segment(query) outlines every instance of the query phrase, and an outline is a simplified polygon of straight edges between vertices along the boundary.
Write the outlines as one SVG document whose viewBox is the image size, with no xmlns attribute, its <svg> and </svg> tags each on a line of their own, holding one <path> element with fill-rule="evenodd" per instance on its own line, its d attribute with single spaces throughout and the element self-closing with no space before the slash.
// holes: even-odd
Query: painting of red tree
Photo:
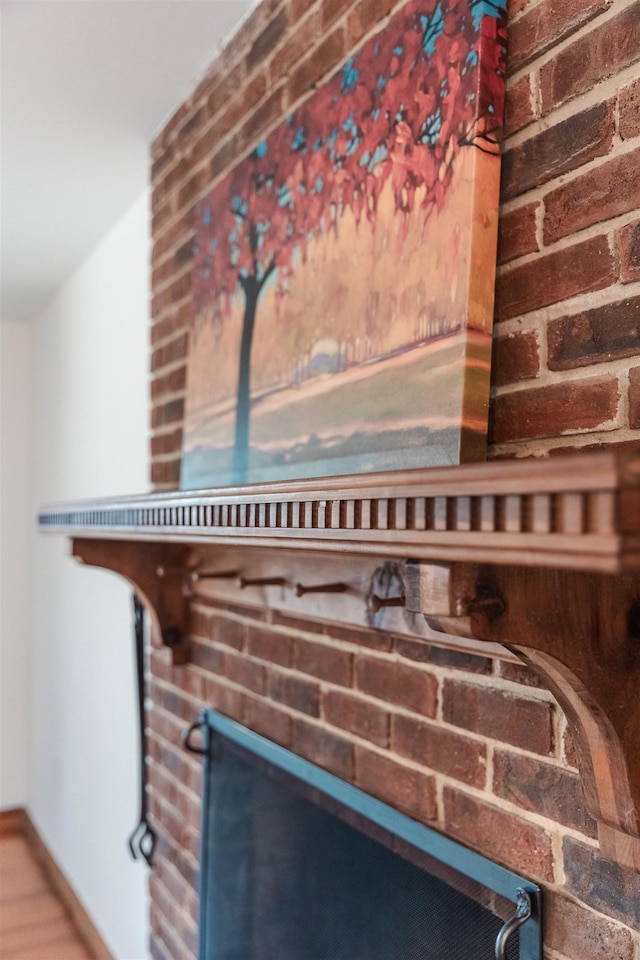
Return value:
<svg viewBox="0 0 640 960">
<path fill-rule="evenodd" d="M 199 207 L 182 488 L 454 463 L 482 455 L 485 438 L 498 197 L 499 153 L 504 91 L 504 9 L 486 0 L 409 0 L 386 25 L 224 177 Z"/>
</svg>

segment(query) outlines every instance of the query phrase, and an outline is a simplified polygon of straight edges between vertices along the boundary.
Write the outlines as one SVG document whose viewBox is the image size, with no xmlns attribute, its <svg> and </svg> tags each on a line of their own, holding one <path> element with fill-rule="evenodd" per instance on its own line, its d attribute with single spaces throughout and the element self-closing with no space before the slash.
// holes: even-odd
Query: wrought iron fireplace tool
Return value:
<svg viewBox="0 0 640 960">
<path fill-rule="evenodd" d="M 133 595 L 134 625 L 140 738 L 140 813 L 139 822 L 129 838 L 128 845 L 133 859 L 143 858 L 149 866 L 152 866 L 153 855 L 156 843 L 156 833 L 149 824 L 147 802 L 147 769 L 146 765 L 147 741 L 145 722 L 145 686 L 144 663 L 144 607 L 135 591 Z"/>
</svg>

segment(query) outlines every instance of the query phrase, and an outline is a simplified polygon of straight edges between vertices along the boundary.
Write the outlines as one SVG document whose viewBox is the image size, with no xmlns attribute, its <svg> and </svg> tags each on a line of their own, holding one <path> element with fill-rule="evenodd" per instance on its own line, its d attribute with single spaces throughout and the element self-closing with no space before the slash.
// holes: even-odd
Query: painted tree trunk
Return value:
<svg viewBox="0 0 640 960">
<path fill-rule="evenodd" d="M 249 462 L 250 401 L 251 355 L 258 297 L 262 285 L 254 276 L 243 279 L 241 284 L 245 295 L 245 306 L 241 342 L 238 381 L 234 450 L 232 468 L 234 483 L 245 483 L 247 479 Z"/>
</svg>

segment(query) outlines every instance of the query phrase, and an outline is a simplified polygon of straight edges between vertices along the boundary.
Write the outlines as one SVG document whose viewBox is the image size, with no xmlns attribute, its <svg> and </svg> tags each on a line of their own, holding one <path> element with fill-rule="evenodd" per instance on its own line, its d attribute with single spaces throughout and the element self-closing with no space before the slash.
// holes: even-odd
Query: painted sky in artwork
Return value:
<svg viewBox="0 0 640 960">
<path fill-rule="evenodd" d="M 182 481 L 183 488 L 455 462 L 481 447 L 485 432 L 499 176 L 498 147 L 503 109 L 504 11 L 486 1 L 466 3 L 412 2 L 216 185 L 199 210 L 194 285 L 194 326 L 191 340 Z"/>
</svg>

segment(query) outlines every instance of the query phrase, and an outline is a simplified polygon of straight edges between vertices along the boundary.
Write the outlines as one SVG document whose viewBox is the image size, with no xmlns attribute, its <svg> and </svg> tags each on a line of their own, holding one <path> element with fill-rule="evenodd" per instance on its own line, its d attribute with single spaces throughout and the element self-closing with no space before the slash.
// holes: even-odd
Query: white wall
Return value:
<svg viewBox="0 0 640 960">
<path fill-rule="evenodd" d="M 147 866 L 131 861 L 125 843 L 138 817 L 138 739 L 130 588 L 114 574 L 78 565 L 70 556 L 70 543 L 59 536 L 34 534 L 32 567 L 27 585 L 31 622 L 29 685 L 31 720 L 29 807 L 34 823 L 118 960 L 138 960 L 147 956 Z M 31 517 L 42 504 L 71 499 L 145 491 L 148 486 L 148 402 L 147 398 L 149 254 L 147 196 L 142 196 L 58 293 L 33 320 L 33 400 Z"/>
<path fill-rule="evenodd" d="M 32 331 L 30 325 L 3 318 L 0 330 L 0 809 L 26 806 L 28 794 L 28 757 L 27 753 L 29 724 L 27 667 L 28 661 L 28 573 L 30 532 L 34 523 L 30 517 L 29 480 L 29 437 L 31 422 L 31 377 Z"/>
</svg>

